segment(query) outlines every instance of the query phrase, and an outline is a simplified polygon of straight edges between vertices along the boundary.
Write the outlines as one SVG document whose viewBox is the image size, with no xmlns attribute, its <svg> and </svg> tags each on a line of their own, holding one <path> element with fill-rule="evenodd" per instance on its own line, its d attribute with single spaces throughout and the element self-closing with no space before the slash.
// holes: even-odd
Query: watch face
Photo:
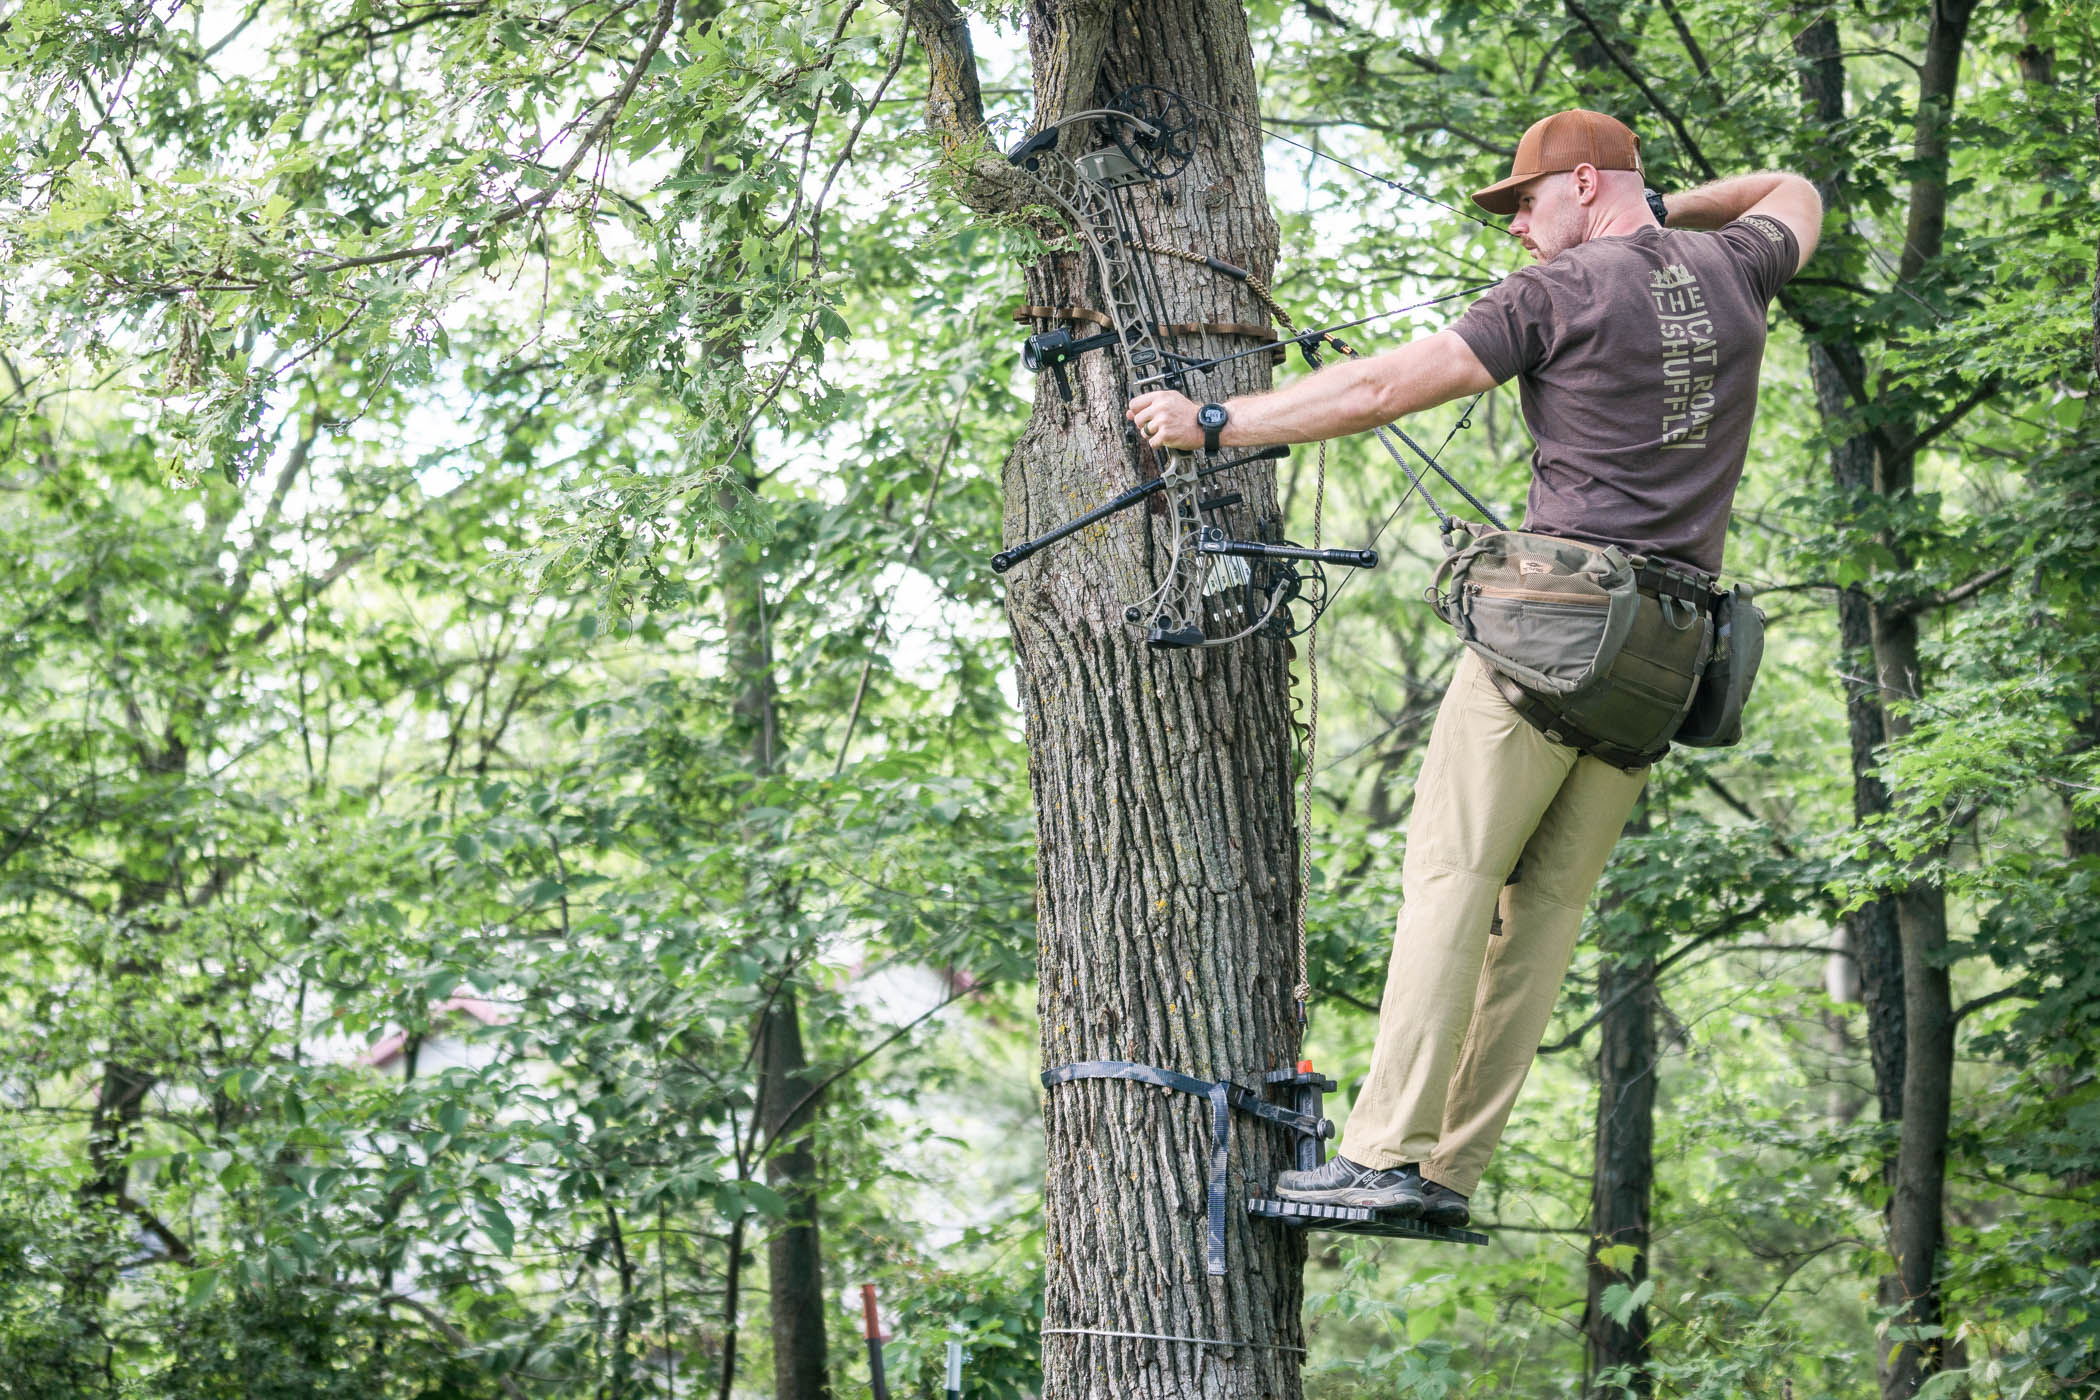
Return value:
<svg viewBox="0 0 2100 1400">
<path fill-rule="evenodd" d="M 1199 425 L 1208 428 L 1223 427 L 1227 420 L 1227 413 L 1220 404 L 1206 404 L 1199 410 L 1198 419 Z"/>
</svg>

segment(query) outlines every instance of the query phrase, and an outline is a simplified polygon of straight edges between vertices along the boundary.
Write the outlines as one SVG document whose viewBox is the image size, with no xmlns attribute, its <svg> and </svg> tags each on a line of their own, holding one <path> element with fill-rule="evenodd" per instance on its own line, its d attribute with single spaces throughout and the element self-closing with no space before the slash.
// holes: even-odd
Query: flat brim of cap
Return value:
<svg viewBox="0 0 2100 1400">
<path fill-rule="evenodd" d="M 1520 175 L 1514 175 L 1473 193 L 1471 197 L 1476 204 L 1494 214 L 1506 217 L 1514 215 L 1518 209 L 1521 187 L 1549 172 L 1531 172 Z"/>
</svg>

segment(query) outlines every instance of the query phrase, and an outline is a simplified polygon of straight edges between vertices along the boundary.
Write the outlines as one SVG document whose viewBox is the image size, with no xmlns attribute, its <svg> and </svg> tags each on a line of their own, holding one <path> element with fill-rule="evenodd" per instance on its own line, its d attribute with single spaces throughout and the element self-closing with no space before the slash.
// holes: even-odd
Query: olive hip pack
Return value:
<svg viewBox="0 0 2100 1400">
<path fill-rule="evenodd" d="M 1593 689 L 1611 670 L 1633 629 L 1640 608 L 1635 565 L 1621 549 L 1552 536 L 1468 526 L 1469 535 L 1446 535 L 1447 553 L 1428 596 L 1436 612 L 1496 672 L 1541 695 L 1570 698 Z"/>
<path fill-rule="evenodd" d="M 1469 534 L 1447 537 L 1447 555 L 1429 595 L 1437 612 L 1492 669 L 1496 683 L 1514 709 L 1549 738 L 1627 769 L 1644 767 L 1667 752 L 1671 740 L 1716 747 L 1737 742 L 1744 703 L 1762 650 L 1761 619 L 1744 588 L 1718 594 L 1705 576 L 1664 567 L 1620 549 L 1552 536 L 1468 527 Z M 1717 631 L 1729 644 L 1716 648 Z"/>
</svg>

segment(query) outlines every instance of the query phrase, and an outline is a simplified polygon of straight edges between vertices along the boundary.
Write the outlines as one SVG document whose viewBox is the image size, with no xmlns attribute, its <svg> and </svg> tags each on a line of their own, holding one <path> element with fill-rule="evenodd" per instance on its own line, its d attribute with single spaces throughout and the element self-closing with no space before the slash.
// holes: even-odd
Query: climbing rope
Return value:
<svg viewBox="0 0 2100 1400">
<path fill-rule="evenodd" d="M 1307 931 L 1312 862 L 1311 824 L 1317 735 L 1318 691 L 1317 644 L 1318 618 L 1316 614 L 1306 633 L 1308 698 L 1300 745 L 1302 788 L 1298 818 L 1299 880 L 1295 910 L 1296 978 L 1293 989 L 1301 1047 L 1310 995 Z M 1283 331 L 1276 348 L 1280 350 L 1299 333 L 1293 319 L 1273 295 L 1266 283 L 1256 274 L 1244 271 L 1238 278 Z M 1328 448 L 1326 441 L 1319 443 L 1314 500 L 1313 549 L 1323 547 L 1324 493 Z M 1190 251 L 1140 243 L 1134 246 L 1146 253 L 1180 260 L 1195 265 L 1212 265 L 1216 260 Z"/>
<path fill-rule="evenodd" d="M 1301 1050 L 1310 994 L 1307 931 L 1312 862 L 1312 815 L 1319 698 L 1317 656 L 1318 616 L 1314 617 L 1306 636 L 1308 702 L 1301 746 L 1302 788 L 1298 827 L 1299 857 L 1299 881 L 1295 919 L 1296 957 L 1296 980 L 1294 991 Z M 1320 444 L 1315 489 L 1313 548 L 1321 547 L 1327 449 L 1324 441 Z"/>
</svg>

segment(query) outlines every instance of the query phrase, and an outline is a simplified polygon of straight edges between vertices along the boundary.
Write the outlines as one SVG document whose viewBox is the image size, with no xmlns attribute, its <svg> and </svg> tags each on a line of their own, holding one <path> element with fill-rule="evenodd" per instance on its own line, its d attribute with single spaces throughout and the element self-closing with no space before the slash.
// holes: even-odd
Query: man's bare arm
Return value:
<svg viewBox="0 0 2100 1400">
<path fill-rule="evenodd" d="M 1749 213 L 1767 216 L 1786 226 L 1796 237 L 1798 248 L 1797 272 L 1805 266 L 1818 243 L 1823 211 L 1821 199 L 1812 183 L 1801 176 L 1780 172 L 1765 172 L 1726 179 L 1664 197 L 1671 228 L 1716 229 Z"/>
<path fill-rule="evenodd" d="M 1342 360 L 1278 390 L 1226 400 L 1230 420 L 1220 436 L 1220 446 L 1244 447 L 1315 442 L 1359 433 L 1444 402 L 1492 387 L 1495 382 L 1462 338 L 1446 330 L 1370 358 Z M 1191 451 L 1204 445 L 1194 402 L 1172 391 L 1158 391 L 1133 399 L 1126 413 L 1157 446 Z"/>
</svg>

